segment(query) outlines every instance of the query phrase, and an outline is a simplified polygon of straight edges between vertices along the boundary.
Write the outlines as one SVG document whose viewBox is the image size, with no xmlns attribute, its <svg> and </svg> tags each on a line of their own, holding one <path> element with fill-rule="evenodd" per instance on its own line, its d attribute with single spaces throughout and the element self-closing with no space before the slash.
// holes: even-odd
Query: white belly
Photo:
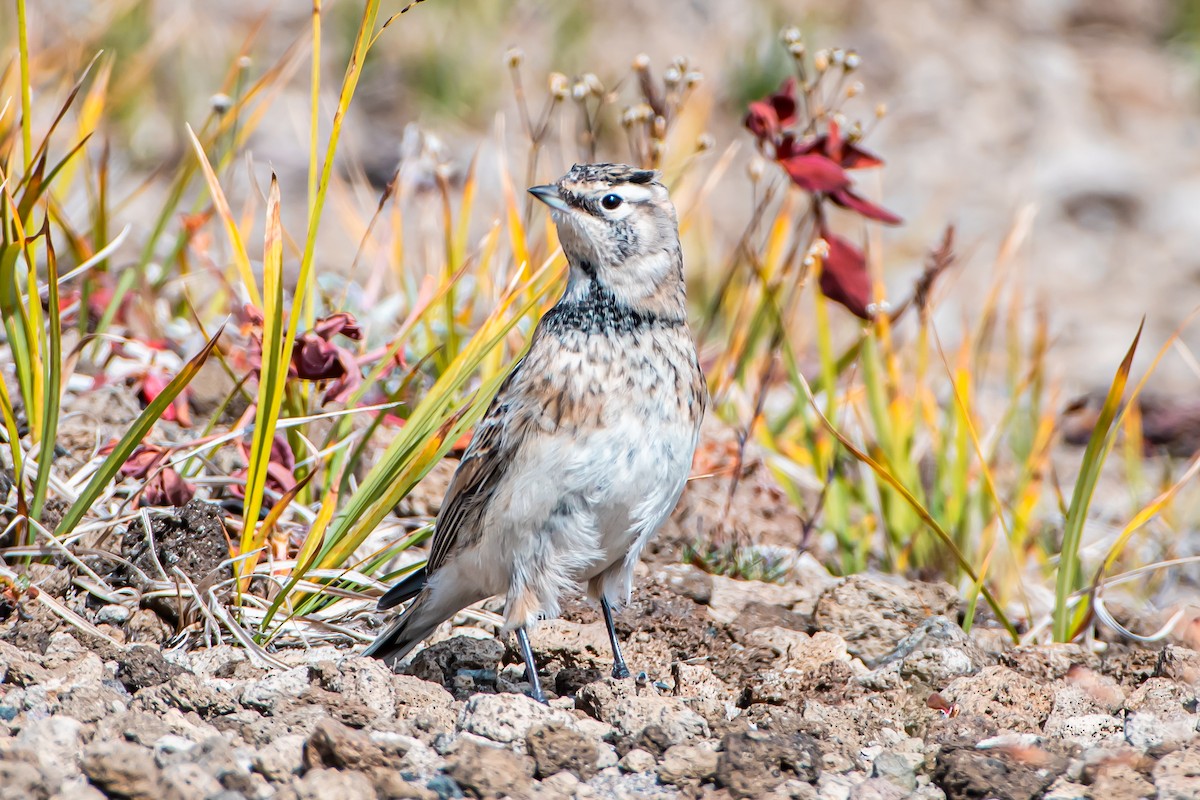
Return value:
<svg viewBox="0 0 1200 800">
<path fill-rule="evenodd" d="M 527 586 L 539 596 L 547 616 L 557 614 L 557 594 L 571 585 L 587 581 L 618 565 L 613 576 L 622 586 L 606 591 L 612 601 L 623 602 L 628 591 L 628 577 L 644 545 L 673 509 L 689 475 L 697 434 L 693 424 L 643 420 L 627 413 L 614 424 L 567 441 L 563 436 L 547 437 L 523 460 L 522 468 L 505 476 L 486 524 L 500 535 L 485 537 L 477 557 L 483 570 L 501 579 L 507 572 L 507 584 L 486 587 L 491 594 L 511 592 L 516 587 Z M 506 570 L 488 570 L 485 565 L 504 563 Z"/>
</svg>

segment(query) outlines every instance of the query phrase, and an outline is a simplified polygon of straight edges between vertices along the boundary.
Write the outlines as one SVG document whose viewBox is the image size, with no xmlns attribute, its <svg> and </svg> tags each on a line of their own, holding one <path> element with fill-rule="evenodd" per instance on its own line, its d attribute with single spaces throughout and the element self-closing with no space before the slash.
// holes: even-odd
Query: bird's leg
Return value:
<svg viewBox="0 0 1200 800">
<path fill-rule="evenodd" d="M 523 626 L 517 629 L 516 633 L 520 650 L 526 665 L 526 676 L 531 686 L 531 698 L 543 704 L 547 703 L 541 687 L 533 654 L 526 630 Z"/>
<path fill-rule="evenodd" d="M 616 679 L 624 679 L 630 677 L 630 672 L 624 660 L 614 626 L 612 611 L 606 596 L 601 595 L 601 603 L 604 619 L 613 653 L 614 663 L 611 676 Z"/>
</svg>

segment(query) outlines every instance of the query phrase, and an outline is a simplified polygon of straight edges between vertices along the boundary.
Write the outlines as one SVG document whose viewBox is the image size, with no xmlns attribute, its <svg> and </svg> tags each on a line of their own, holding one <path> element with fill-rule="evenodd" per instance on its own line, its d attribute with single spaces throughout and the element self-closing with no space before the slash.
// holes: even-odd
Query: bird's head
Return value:
<svg viewBox="0 0 1200 800">
<path fill-rule="evenodd" d="M 562 247 L 571 266 L 570 291 L 584 289 L 587 282 L 593 282 L 633 308 L 658 312 L 668 310 L 655 307 L 668 302 L 672 312 L 682 312 L 682 265 L 676 213 L 667 191 L 655 171 L 614 164 L 577 164 L 554 184 L 532 187 L 529 191 L 550 207 Z"/>
</svg>

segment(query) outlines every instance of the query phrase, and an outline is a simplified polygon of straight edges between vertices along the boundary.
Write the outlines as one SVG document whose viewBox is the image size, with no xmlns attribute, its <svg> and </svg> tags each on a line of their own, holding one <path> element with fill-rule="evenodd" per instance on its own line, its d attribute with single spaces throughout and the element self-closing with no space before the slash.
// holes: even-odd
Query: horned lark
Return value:
<svg viewBox="0 0 1200 800">
<path fill-rule="evenodd" d="M 675 506 L 688 476 L 707 399 L 706 386 L 686 320 L 685 289 L 676 212 L 656 172 L 611 164 L 576 165 L 556 183 L 528 190 L 549 207 L 571 270 L 564 295 L 537 325 L 528 352 L 512 370 L 478 426 L 441 505 L 428 564 L 390 589 L 379 601 L 380 610 L 413 600 L 404 612 L 365 652 L 395 664 L 444 621 L 465 607 L 493 595 L 505 594 L 503 634 L 515 630 L 534 698 L 544 700 L 527 632 L 540 619 L 558 615 L 560 595 L 575 584 L 586 583 L 589 596 L 599 601 L 612 646 L 616 679 L 629 676 L 613 625 L 612 607 L 630 599 L 632 573 L 644 546 Z"/>
</svg>

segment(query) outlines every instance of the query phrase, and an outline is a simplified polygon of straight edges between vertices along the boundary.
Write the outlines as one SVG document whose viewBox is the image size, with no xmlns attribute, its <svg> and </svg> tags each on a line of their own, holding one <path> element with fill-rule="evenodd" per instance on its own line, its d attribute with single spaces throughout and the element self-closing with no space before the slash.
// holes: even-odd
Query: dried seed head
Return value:
<svg viewBox="0 0 1200 800">
<path fill-rule="evenodd" d="M 816 52 L 813 57 L 814 67 L 818 73 L 823 73 L 829 68 L 830 62 L 830 53 L 828 49 L 823 49 Z"/>
<path fill-rule="evenodd" d="M 671 66 L 664 71 L 663 76 L 664 84 L 669 87 L 675 87 L 680 83 L 682 76 L 678 68 Z"/>
<path fill-rule="evenodd" d="M 661 139 L 665 138 L 667 126 L 665 117 L 661 116 L 656 116 L 653 120 L 653 128 L 652 135 L 657 139 Z"/>
<path fill-rule="evenodd" d="M 684 76 L 684 83 L 687 88 L 692 88 L 702 82 L 704 77 L 703 74 L 697 71 L 689 71 Z"/>
<path fill-rule="evenodd" d="M 237 66 L 239 70 L 246 70 L 250 68 L 252 64 L 252 59 L 248 56 L 241 56 L 237 61 Z"/>
<path fill-rule="evenodd" d="M 664 152 L 664 143 L 659 139 L 653 139 L 650 143 L 650 154 L 653 162 L 657 163 L 661 158 Z"/>
<path fill-rule="evenodd" d="M 510 48 L 507 52 L 505 56 L 507 66 L 511 69 L 514 69 L 519 67 L 523 61 L 525 55 L 523 50 L 519 48 Z"/>
<path fill-rule="evenodd" d="M 765 162 L 763 158 L 756 156 L 750 160 L 747 166 L 747 173 L 752 183 L 756 183 L 760 181 L 764 174 L 765 170 Z"/>
<path fill-rule="evenodd" d="M 650 67 L 650 58 L 647 54 L 643 53 L 636 56 L 632 64 L 632 67 L 635 71 L 642 72 L 648 71 Z"/>
<path fill-rule="evenodd" d="M 591 93 L 599 97 L 604 95 L 605 88 L 599 78 L 593 73 L 586 73 L 581 77 L 581 81 L 585 83 Z"/>
<path fill-rule="evenodd" d="M 844 69 L 849 72 L 854 70 L 861 66 L 861 58 L 856 51 L 852 50 L 846 53 L 843 65 Z"/>
<path fill-rule="evenodd" d="M 862 93 L 864 89 L 863 83 L 859 81 L 855 81 L 848 86 L 846 90 L 846 98 L 852 98 Z"/>
<path fill-rule="evenodd" d="M 209 103 L 212 111 L 219 115 L 223 115 L 229 111 L 233 104 L 232 98 L 228 94 L 222 93 L 218 93 L 211 96 Z"/>
<path fill-rule="evenodd" d="M 574 83 L 571 88 L 571 93 L 574 100 L 578 101 L 582 101 L 586 99 L 590 93 L 590 89 L 584 81 L 581 80 Z"/>
<path fill-rule="evenodd" d="M 824 259 L 828 257 L 829 253 L 829 246 L 827 241 L 822 238 L 817 238 L 813 243 L 809 251 L 809 257 Z"/>
<path fill-rule="evenodd" d="M 565 74 L 554 72 L 549 74 L 549 90 L 553 97 L 558 100 L 565 99 L 570 92 L 570 84 Z"/>
<path fill-rule="evenodd" d="M 699 136 L 697 142 L 697 151 L 702 152 L 710 150 L 715 147 L 715 138 L 710 134 L 706 132 Z"/>
<path fill-rule="evenodd" d="M 804 42 L 799 41 L 788 45 L 788 50 L 794 60 L 799 61 L 805 57 L 806 49 Z"/>
<path fill-rule="evenodd" d="M 782 30 L 781 35 L 782 41 L 788 45 L 792 45 L 801 42 L 802 38 L 801 30 L 796 26 L 787 26 Z"/>
<path fill-rule="evenodd" d="M 653 110 L 647 103 L 639 103 L 626 108 L 622 114 L 621 120 L 621 124 L 627 127 L 640 123 L 646 122 L 653 118 L 654 114 Z"/>
<path fill-rule="evenodd" d="M 885 117 L 887 113 L 887 107 L 885 103 L 878 103 L 875 109 L 875 115 L 879 120 Z"/>
<path fill-rule="evenodd" d="M 846 54 L 842 48 L 834 48 L 830 54 L 830 60 L 833 65 L 838 66 L 844 66 Z"/>
</svg>

